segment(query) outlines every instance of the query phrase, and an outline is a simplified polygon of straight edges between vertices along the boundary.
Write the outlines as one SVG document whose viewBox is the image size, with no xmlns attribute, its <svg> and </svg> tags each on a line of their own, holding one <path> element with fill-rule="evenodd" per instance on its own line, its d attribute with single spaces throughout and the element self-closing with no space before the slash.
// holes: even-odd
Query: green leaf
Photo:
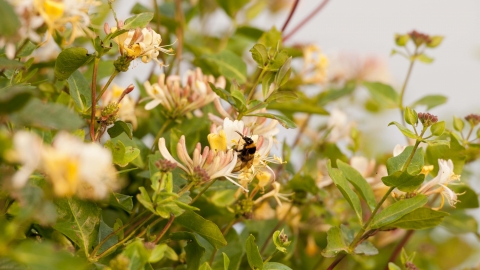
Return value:
<svg viewBox="0 0 480 270">
<path fill-rule="evenodd" d="M 474 217 L 460 210 L 461 211 L 453 211 L 450 215 L 445 217 L 443 223 L 440 225 L 445 228 L 450 232 L 454 234 L 464 234 L 473 232 L 474 233 L 478 233 L 478 223 Z"/>
<path fill-rule="evenodd" d="M 186 210 L 183 214 L 175 218 L 175 222 L 181 225 L 186 228 L 190 229 L 204 238 L 213 246 L 217 249 L 223 246 L 228 245 L 222 233 L 216 224 L 210 221 L 205 219 L 201 216 L 190 210 Z"/>
<path fill-rule="evenodd" d="M 302 101 L 298 102 L 276 103 L 270 103 L 267 108 L 273 110 L 278 110 L 285 113 L 294 113 L 301 112 L 310 114 L 329 115 L 329 112 L 327 111 L 322 107 L 315 105 L 307 104 Z"/>
<path fill-rule="evenodd" d="M 479 202 L 477 193 L 471 188 L 469 186 L 465 185 L 452 185 L 448 186 L 456 193 L 459 194 L 463 194 L 461 195 L 460 196 L 460 201 L 455 204 L 455 208 L 458 209 L 467 209 L 478 208 L 479 206 Z"/>
<path fill-rule="evenodd" d="M 212 269 L 209 264 L 209 262 L 204 262 L 200 267 L 198 270 L 212 270 Z"/>
<path fill-rule="evenodd" d="M 143 28 L 147 26 L 149 22 L 153 19 L 154 13 L 150 12 L 147 12 L 143 13 L 137 14 L 125 20 L 124 25 L 122 29 L 130 30 L 138 28 Z"/>
<path fill-rule="evenodd" d="M 200 262 L 205 252 L 205 248 L 199 244 L 198 240 L 193 233 L 185 232 L 176 232 L 169 235 L 172 240 L 187 240 L 187 246 L 184 248 L 186 252 L 187 270 L 198 270 L 200 266 Z"/>
<path fill-rule="evenodd" d="M 34 88 L 30 86 L 20 86 L 16 86 L 6 87 L 0 90 L 0 114 L 5 114 L 20 110 L 25 106 L 30 99 L 34 92 Z"/>
<path fill-rule="evenodd" d="M 246 100 L 244 94 L 240 91 L 239 91 L 237 86 L 233 83 L 230 91 L 231 95 L 235 102 L 235 108 L 241 113 L 246 111 L 247 109 L 246 104 Z"/>
<path fill-rule="evenodd" d="M 108 129 L 107 131 L 111 138 L 114 138 L 120 135 L 120 134 L 124 133 L 131 139 L 133 139 L 132 126 L 130 123 L 126 123 L 122 121 L 116 121 L 113 126 Z"/>
<path fill-rule="evenodd" d="M 226 253 L 222 252 L 223 259 L 224 265 L 224 270 L 228 270 L 229 269 L 230 261 L 230 260 Z"/>
<path fill-rule="evenodd" d="M 167 250 L 169 248 L 168 245 L 164 244 L 159 244 L 158 246 L 157 244 L 151 252 L 148 262 L 153 263 L 155 263 L 159 261 L 164 257 Z"/>
<path fill-rule="evenodd" d="M 466 151 L 464 146 L 450 133 L 450 145 L 444 145 L 440 144 L 434 145 L 428 145 L 426 152 L 426 159 L 429 164 L 434 166 L 434 170 L 432 171 L 432 175 L 437 175 L 439 168 L 438 159 L 442 159 L 447 160 L 451 159 L 453 163 L 454 167 L 454 173 L 459 175 L 462 174 L 463 168 L 465 164 L 466 158 Z"/>
<path fill-rule="evenodd" d="M 89 108 L 91 107 L 91 91 L 89 82 L 85 78 L 79 70 L 75 70 L 72 74 L 67 80 L 69 87 L 69 93 L 75 103 L 79 108 L 81 112 L 85 112 Z"/>
<path fill-rule="evenodd" d="M 429 208 L 425 208 L 421 207 L 405 215 L 393 223 L 392 223 L 386 227 L 391 228 L 400 228 L 408 230 L 417 230 L 431 228 L 435 227 L 443 221 L 444 217 L 450 215 L 445 212 L 436 211 Z"/>
<path fill-rule="evenodd" d="M 463 120 L 462 119 L 455 116 L 454 115 L 454 119 L 453 123 L 454 129 L 461 132 L 464 128 L 465 124 Z"/>
<path fill-rule="evenodd" d="M 268 70 L 272 71 L 276 71 L 278 70 L 288 61 L 289 57 L 287 52 L 283 50 L 282 51 L 278 53 L 275 57 L 275 58 L 267 67 Z M 284 69 L 284 74 L 287 72 L 290 66 L 290 62 L 288 62 L 286 67 L 288 68 L 285 71 Z"/>
<path fill-rule="evenodd" d="M 348 182 L 343 174 L 339 169 L 333 168 L 332 169 L 331 160 L 328 160 L 327 167 L 328 173 L 332 179 L 335 185 L 341 192 L 343 196 L 354 210 L 361 225 L 363 223 L 362 216 L 362 210 L 360 200 L 356 193 L 350 187 Z"/>
<path fill-rule="evenodd" d="M 23 47 L 22 46 L 18 52 L 17 50 L 16 57 L 26 57 L 30 56 L 37 47 L 38 46 L 34 44 L 29 40 L 28 40 Z"/>
<path fill-rule="evenodd" d="M 246 82 L 247 78 L 247 74 L 246 65 L 244 61 L 238 56 L 232 52 L 227 50 L 223 50 L 223 51 L 217 54 L 205 56 L 206 59 L 214 63 L 218 67 L 218 71 L 226 78 L 230 80 L 235 79 L 238 83 L 242 84 Z"/>
<path fill-rule="evenodd" d="M 245 254 L 245 249 L 244 240 L 240 240 L 238 235 L 235 230 L 229 230 L 225 237 L 228 243 L 228 245 L 219 249 L 214 260 L 212 267 L 214 269 L 225 269 L 225 257 L 220 253 L 224 253 L 227 255 L 230 262 L 229 265 L 229 269 L 236 269 L 234 270 L 240 269 L 240 265 Z"/>
<path fill-rule="evenodd" d="M 385 107 L 390 108 L 397 108 L 399 103 L 399 96 L 397 92 L 389 85 L 378 82 L 364 82 L 363 84 L 369 91 L 373 99 Z"/>
<path fill-rule="evenodd" d="M 292 120 L 285 116 L 281 115 L 266 113 L 256 113 L 254 114 L 249 114 L 246 116 L 256 116 L 269 118 L 277 120 L 282 126 L 288 129 L 291 128 L 296 128 L 296 125 Z"/>
<path fill-rule="evenodd" d="M 133 206 L 132 196 L 122 194 L 118 193 L 112 192 L 109 199 L 109 204 L 113 206 L 118 207 L 130 213 L 131 213 Z"/>
<path fill-rule="evenodd" d="M 109 235 L 114 232 L 114 228 L 109 227 L 101 218 L 98 231 L 98 235 L 96 243 L 97 244 L 99 243 Z M 118 243 L 118 239 L 119 240 L 117 235 L 115 235 L 107 239 L 107 240 L 100 248 L 98 251 L 99 254 L 102 253 L 115 244 Z"/>
<path fill-rule="evenodd" d="M 55 64 L 54 73 L 58 80 L 65 80 L 69 78 L 72 73 L 82 66 L 86 64 L 94 58 L 94 55 L 89 55 L 87 49 L 80 47 L 71 47 L 73 48 L 68 48 L 62 51 L 57 57 Z"/>
<path fill-rule="evenodd" d="M 290 56 L 284 63 L 280 68 L 278 72 L 275 77 L 275 84 L 279 87 L 284 85 L 290 78 L 292 70 L 291 67 L 291 63 L 292 57 Z"/>
<path fill-rule="evenodd" d="M 417 139 L 418 137 L 414 132 L 410 130 L 406 127 L 399 123 L 395 121 L 391 122 L 390 122 L 388 126 L 394 125 L 398 126 L 397 127 L 406 137 L 414 139 Z"/>
<path fill-rule="evenodd" d="M 366 202 L 372 212 L 376 206 L 376 202 L 374 194 L 372 189 L 368 183 L 359 172 L 349 165 L 341 160 L 337 160 L 337 165 L 349 182 L 355 187 L 362 197 Z"/>
<path fill-rule="evenodd" d="M 0 36 L 5 37 L 7 37 L 15 35 L 19 29 L 21 25 L 19 18 L 17 14 L 11 5 L 7 2 L 3 0 L 0 0 L 0 18 L 2 18 L 2 22 L 0 25 Z"/>
<path fill-rule="evenodd" d="M 442 95 L 427 95 L 414 102 L 411 106 L 411 107 L 415 107 L 420 105 L 424 105 L 427 106 L 427 110 L 429 110 L 433 108 L 443 104 L 447 102 L 447 97 L 446 97 Z"/>
<path fill-rule="evenodd" d="M 428 64 L 432 63 L 434 60 L 434 59 L 430 57 L 423 53 L 424 54 L 421 54 L 417 56 L 416 55 L 416 59 L 420 61 L 421 62 Z"/>
<path fill-rule="evenodd" d="M 50 103 L 44 103 L 37 99 L 32 99 L 27 103 L 23 109 L 11 115 L 12 122 L 19 126 L 28 126 L 49 129 L 72 131 L 78 129 L 84 125 L 84 121 L 75 113 L 63 105 Z"/>
<path fill-rule="evenodd" d="M 319 188 L 317 186 L 315 181 L 311 176 L 307 175 L 304 176 L 300 174 L 296 174 L 291 180 L 287 182 L 287 187 L 293 190 L 294 191 L 301 191 L 308 192 L 314 195 L 318 193 L 319 192 Z"/>
<path fill-rule="evenodd" d="M 295 92 L 291 91 L 275 91 L 270 95 L 266 101 L 267 103 L 274 101 L 280 103 L 287 102 L 292 100 L 296 100 L 298 97 L 298 96 Z"/>
<path fill-rule="evenodd" d="M 98 228 L 100 221 L 100 216 L 101 210 L 94 202 L 84 201 L 73 197 L 66 199 L 59 199 L 54 202 L 57 208 L 57 212 L 58 218 L 56 223 L 53 228 L 64 234 L 69 238 L 84 251 L 86 256 L 88 257 L 90 248 L 97 238 Z"/>
<path fill-rule="evenodd" d="M 388 270 L 402 270 L 402 268 L 398 266 L 394 263 L 393 262 L 389 262 L 388 265 Z"/>
<path fill-rule="evenodd" d="M 250 50 L 252 57 L 258 65 L 258 67 L 263 69 L 266 65 L 268 60 L 268 52 L 266 48 L 263 44 L 255 44 Z"/>
<path fill-rule="evenodd" d="M 389 158 L 386 163 L 387 167 L 388 174 L 390 175 L 397 171 L 401 171 L 403 167 L 407 161 L 414 148 L 413 146 L 408 146 L 400 155 L 393 157 Z M 419 173 L 422 169 L 424 165 L 424 157 L 422 148 L 417 148 L 417 149 L 406 171 L 411 175 L 415 175 Z"/>
<path fill-rule="evenodd" d="M 125 269 L 146 269 L 144 268 L 148 262 L 149 257 L 149 253 L 146 249 L 141 239 L 136 239 L 128 244 L 125 248 L 125 249 L 122 253 L 127 259 L 128 257 L 128 265 Z"/>
<path fill-rule="evenodd" d="M 276 262 L 268 262 L 266 263 L 265 263 L 262 270 L 292 270 L 291 268 L 283 264 Z"/>
<path fill-rule="evenodd" d="M 415 197 L 395 202 L 387 207 L 379 213 L 374 217 L 370 226 L 370 229 L 377 229 L 383 227 L 392 223 L 398 220 L 405 215 L 423 206 L 428 202 L 428 198 L 424 195 L 419 194 Z"/>
<path fill-rule="evenodd" d="M 136 195 L 137 200 L 148 210 L 153 213 L 156 213 L 156 211 L 153 206 L 153 203 L 148 193 L 144 187 L 139 187 L 139 189 L 140 193 Z"/>
<path fill-rule="evenodd" d="M 418 115 L 416 111 L 407 106 L 405 109 L 404 119 L 406 123 L 410 124 L 408 125 L 416 126 L 418 122 Z"/>
<path fill-rule="evenodd" d="M 3 69 L 13 69 L 20 68 L 24 66 L 24 63 L 15 60 L 11 60 L 9 59 L 4 57 L 0 57 L 0 68 Z"/>
<path fill-rule="evenodd" d="M 267 72 L 264 76 L 262 80 L 262 92 L 264 100 L 266 97 L 267 99 L 267 95 L 270 89 L 270 85 L 271 85 L 274 79 L 275 75 L 275 73 L 273 72 Z"/>
<path fill-rule="evenodd" d="M 445 121 L 441 121 L 434 124 L 430 127 L 430 132 L 431 130 L 432 135 L 437 136 L 439 136 L 443 134 L 445 130 Z"/>
<path fill-rule="evenodd" d="M 221 8 L 225 11 L 227 15 L 233 19 L 235 19 L 237 12 L 245 6 L 249 1 L 247 0 L 239 0 L 235 1 L 225 0 L 216 0 L 216 1 Z"/>
<path fill-rule="evenodd" d="M 251 235 L 247 238 L 245 246 L 246 246 L 246 253 L 248 262 L 251 268 L 256 269 L 262 269 L 263 267 L 263 260 L 259 251 L 258 247 L 255 242 L 255 238 L 254 236 L 250 234 Z"/>
<path fill-rule="evenodd" d="M 338 253 L 343 252 L 349 253 L 349 250 L 348 245 L 345 240 L 342 234 L 342 230 L 338 227 L 335 226 L 330 228 L 327 233 L 327 244 L 326 248 L 322 251 L 322 255 L 325 257 L 333 257 L 337 256 Z"/>
<path fill-rule="evenodd" d="M 140 150 L 136 148 L 129 146 L 126 147 L 120 140 L 115 143 L 110 140 L 105 143 L 105 147 L 111 150 L 113 158 L 113 163 L 122 167 L 126 166 L 132 161 L 140 154 Z"/>
<path fill-rule="evenodd" d="M 268 31 L 263 33 L 258 42 L 259 43 L 265 45 L 265 47 L 270 48 L 276 48 L 278 44 L 280 48 L 282 45 L 282 33 L 275 28 L 277 27 L 273 27 Z"/>
<path fill-rule="evenodd" d="M 382 182 L 387 186 L 393 187 L 397 187 L 400 190 L 406 192 L 412 192 L 415 190 L 424 182 L 425 176 L 424 174 L 412 175 L 405 171 L 403 172 L 401 171 L 397 171 L 392 174 L 384 177 L 382 177 Z"/>
</svg>

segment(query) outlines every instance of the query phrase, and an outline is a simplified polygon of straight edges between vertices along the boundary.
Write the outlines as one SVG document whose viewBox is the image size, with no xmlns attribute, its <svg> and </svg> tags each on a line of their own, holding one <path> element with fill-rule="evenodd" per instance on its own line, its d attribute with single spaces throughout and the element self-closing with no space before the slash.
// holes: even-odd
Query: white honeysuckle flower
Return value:
<svg viewBox="0 0 480 270">
<path fill-rule="evenodd" d="M 200 142 L 197 144 L 195 149 L 191 158 L 186 149 L 185 136 L 182 135 L 177 145 L 177 155 L 180 162 L 173 158 L 166 146 L 165 139 L 160 137 L 159 142 L 159 148 L 160 152 L 165 159 L 177 165 L 181 169 L 186 172 L 189 177 L 192 177 L 189 180 L 197 181 L 202 184 L 209 182 L 217 178 L 225 177 L 225 178 L 237 186 L 242 187 L 234 180 L 235 176 L 231 173 L 237 163 L 237 153 L 233 150 L 222 151 L 224 150 L 217 151 L 210 149 L 207 145 L 202 151 Z"/>
<path fill-rule="evenodd" d="M 436 194 L 441 194 L 442 199 L 441 204 L 437 209 L 443 208 L 445 197 L 449 203 L 453 208 L 458 201 L 457 195 L 462 195 L 456 193 L 450 189 L 447 185 L 455 181 L 459 181 L 461 176 L 454 173 L 454 166 L 452 160 L 445 160 L 439 159 L 438 162 L 439 166 L 439 170 L 437 176 L 420 187 L 417 192 L 427 195 Z"/>
<path fill-rule="evenodd" d="M 22 165 L 18 171 L 13 175 L 12 179 L 12 183 L 14 188 L 20 188 L 24 186 L 27 182 L 31 174 L 40 166 L 41 162 L 43 147 L 43 142 L 40 137 L 30 132 L 24 131 L 20 131 L 14 134 L 13 142 L 14 150 L 12 159 L 16 162 L 18 162 Z"/>
<path fill-rule="evenodd" d="M 349 140 L 350 138 L 350 131 L 353 126 L 352 122 L 348 121 L 348 116 L 342 111 L 336 108 L 330 112 L 330 116 L 327 123 L 327 127 L 330 131 L 327 140 L 334 143 L 340 140 L 344 139 Z"/>
<path fill-rule="evenodd" d="M 128 57 L 133 59 L 140 58 L 142 62 L 147 63 L 153 60 L 158 64 L 163 65 L 157 58 L 160 52 L 167 54 L 173 54 L 173 48 L 167 49 L 164 48 L 171 45 L 162 46 L 160 45 L 162 41 L 161 35 L 157 33 L 151 28 L 147 27 L 142 29 L 133 29 L 119 35 L 113 39 L 117 43 L 119 47 L 120 54 Z M 119 28 L 113 27 L 109 30 L 113 33 L 116 32 Z"/>
<path fill-rule="evenodd" d="M 36 170 L 46 175 L 46 179 L 53 185 L 53 190 L 56 196 L 61 197 L 68 197 L 76 195 L 82 198 L 93 199 L 102 199 L 108 196 L 109 192 L 118 187 L 116 171 L 112 163 L 112 156 L 109 150 L 96 143 L 85 143 L 78 138 L 65 132 L 59 132 L 55 137 L 52 146 L 45 145 L 37 135 L 27 132 L 19 132 L 14 136 L 15 152 L 18 161 L 24 166 L 14 175 L 13 180 L 14 187 L 19 188 L 25 185 L 31 173 Z M 30 157 L 24 156 L 30 153 Z"/>
<path fill-rule="evenodd" d="M 275 199 L 279 206 L 282 206 L 282 204 L 281 200 L 289 202 L 290 200 L 288 197 L 293 195 L 294 193 L 281 194 L 280 191 L 281 185 L 277 182 L 273 182 L 272 184 L 273 188 L 271 191 L 263 195 L 254 201 L 254 204 L 257 204 L 268 198 L 273 197 Z"/>
<path fill-rule="evenodd" d="M 174 118 L 185 115 L 193 111 L 195 111 L 205 106 L 214 100 L 217 96 L 210 87 L 209 82 L 221 85 L 225 83 L 224 77 L 220 77 L 216 82 L 214 76 L 205 76 L 198 67 L 196 70 L 187 72 L 186 78 L 184 86 L 182 86 L 180 77 L 175 75 L 169 76 L 166 79 L 164 74 L 160 75 L 157 83 L 151 84 L 147 80 L 144 84 L 147 93 L 152 100 L 146 104 L 145 109 L 150 110 L 159 105 L 163 105 L 168 115 Z"/>
<path fill-rule="evenodd" d="M 136 103 L 130 95 L 124 95 L 121 101 L 118 105 L 119 111 L 118 109 L 117 115 L 119 119 L 125 122 L 131 122 L 134 130 L 137 128 L 137 118 L 135 113 L 135 109 Z M 102 105 L 105 106 L 112 102 L 118 102 L 119 98 L 121 97 L 125 90 L 118 86 L 114 84 L 110 89 L 105 92 L 101 99 L 102 101 Z"/>
</svg>

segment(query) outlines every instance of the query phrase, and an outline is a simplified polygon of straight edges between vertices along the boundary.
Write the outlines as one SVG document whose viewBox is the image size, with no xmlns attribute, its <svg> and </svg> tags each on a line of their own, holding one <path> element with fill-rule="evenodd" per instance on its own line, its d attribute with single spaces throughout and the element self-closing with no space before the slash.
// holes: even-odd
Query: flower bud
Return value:
<svg viewBox="0 0 480 270">
<path fill-rule="evenodd" d="M 420 45 L 426 44 L 430 42 L 430 38 L 428 35 L 418 32 L 414 30 L 408 34 L 417 47 L 422 46 Z"/>
<path fill-rule="evenodd" d="M 157 161 L 156 160 L 155 165 L 158 169 L 159 168 L 160 171 L 166 173 L 164 172 L 169 172 L 174 170 L 177 166 L 177 164 L 168 160 L 165 159 L 161 159 Z"/>
<path fill-rule="evenodd" d="M 424 127 L 428 127 L 438 122 L 438 117 L 429 113 L 418 113 L 418 119 L 420 120 Z"/>
<path fill-rule="evenodd" d="M 470 114 L 465 117 L 465 121 L 466 119 L 472 127 L 474 127 L 480 123 L 480 115 L 474 114 Z"/>
</svg>

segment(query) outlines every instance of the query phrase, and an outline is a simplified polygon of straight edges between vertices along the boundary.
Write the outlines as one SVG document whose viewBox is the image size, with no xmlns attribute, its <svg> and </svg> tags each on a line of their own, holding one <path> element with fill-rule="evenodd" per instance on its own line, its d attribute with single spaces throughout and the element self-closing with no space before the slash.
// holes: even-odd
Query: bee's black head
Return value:
<svg viewBox="0 0 480 270">
<path fill-rule="evenodd" d="M 254 141 L 249 137 L 245 136 L 241 133 L 237 131 L 236 131 L 242 138 L 248 146 L 249 145 L 254 143 Z"/>
</svg>

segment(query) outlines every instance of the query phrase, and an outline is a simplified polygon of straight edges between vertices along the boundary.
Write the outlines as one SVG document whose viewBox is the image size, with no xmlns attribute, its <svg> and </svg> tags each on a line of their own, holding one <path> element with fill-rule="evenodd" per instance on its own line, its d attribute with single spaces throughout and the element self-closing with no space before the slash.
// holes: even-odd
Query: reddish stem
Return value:
<svg viewBox="0 0 480 270">
<path fill-rule="evenodd" d="M 281 31 L 282 31 L 282 33 L 284 32 L 288 25 L 297 7 L 300 0 L 295 0 L 295 1 L 287 19 L 284 24 Z"/>
<path fill-rule="evenodd" d="M 325 0 L 316 8 L 291 31 L 283 37 L 283 41 L 286 41 L 310 20 L 322 10 L 329 1 L 330 0 Z"/>
<path fill-rule="evenodd" d="M 167 223 L 155 240 L 154 243 L 157 244 L 164 235 L 168 229 L 169 229 L 173 222 L 175 218 L 176 217 L 172 214 L 170 214 L 170 217 Z"/>
</svg>

